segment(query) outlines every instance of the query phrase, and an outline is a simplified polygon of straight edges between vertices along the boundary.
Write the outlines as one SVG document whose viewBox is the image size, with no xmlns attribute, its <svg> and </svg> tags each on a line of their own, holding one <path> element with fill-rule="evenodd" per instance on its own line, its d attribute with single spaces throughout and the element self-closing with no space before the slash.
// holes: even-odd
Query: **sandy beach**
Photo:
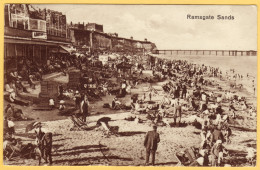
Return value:
<svg viewBox="0 0 260 170">
<path fill-rule="evenodd" d="M 109 137 L 105 136 L 101 128 L 84 131 L 70 130 L 73 126 L 73 122 L 65 116 L 61 116 L 55 111 L 50 112 L 40 111 L 29 111 L 33 108 L 27 108 L 25 113 L 39 121 L 43 121 L 43 127 L 50 128 L 54 135 L 53 146 L 53 165 L 73 165 L 77 166 L 86 165 L 90 165 L 94 166 L 99 165 L 128 166 L 143 166 L 145 161 L 145 149 L 143 145 L 144 138 L 147 131 L 151 130 L 152 121 L 146 120 L 146 115 L 140 115 L 140 119 L 144 120 L 143 123 L 136 123 L 132 121 L 123 120 L 132 113 L 123 110 L 115 111 L 108 109 L 102 108 L 104 101 L 111 101 L 112 97 L 108 95 L 102 98 L 102 101 L 91 103 L 91 116 L 87 118 L 88 126 L 93 127 L 98 119 L 105 116 L 114 120 L 109 123 L 112 126 L 119 126 L 119 132 L 117 136 L 113 135 Z M 156 161 L 156 166 L 175 166 L 177 163 L 175 153 L 189 147 L 195 146 L 198 147 L 200 143 L 200 130 L 193 126 L 189 126 L 176 128 L 166 126 L 158 127 L 158 131 L 160 135 L 161 141 L 158 147 Z M 238 117 L 232 127 L 231 144 L 224 144 L 226 148 L 230 151 L 230 163 L 234 166 L 250 166 L 245 160 L 247 144 L 251 144 L 256 147 L 256 116 L 251 116 L 239 108 L 237 113 Z M 25 129 L 26 125 L 31 122 L 16 122 L 16 137 L 22 138 L 26 142 L 34 142 L 34 133 L 26 134 Z M 216 87 L 204 87 L 215 92 L 222 93 L 226 90 L 230 90 L 229 82 L 215 78 L 206 77 L 212 80 L 221 87 L 221 91 Z M 256 107 L 256 97 L 245 89 L 240 90 L 232 89 L 239 95 L 245 97 L 250 106 Z M 135 89 L 131 89 L 131 93 L 120 100 L 124 103 L 130 103 L 130 95 L 136 93 L 142 95 L 149 84 L 139 84 Z M 168 81 L 153 84 L 153 87 L 157 89 L 158 93 L 153 95 L 153 100 L 159 101 L 164 98 L 165 94 L 161 86 Z M 37 165 L 37 160 L 29 160 L 9 161 L 5 161 L 5 165 Z M 192 119 L 192 112 L 185 112 L 182 120 L 188 122 Z M 202 63 L 206 65 L 210 65 L 212 61 L 200 58 L 196 63 Z M 151 75 L 151 71 L 144 71 L 144 75 Z M 228 107 L 224 105 L 223 109 L 228 113 Z M 168 122 L 173 122 L 173 118 L 169 118 Z M 194 62 L 194 59 L 190 59 L 190 62 Z"/>
<path fill-rule="evenodd" d="M 257 21 L 258 4 L 233 5 L 167 4 L 150 4 L 137 1 L 136 4 L 96 3 L 69 4 L 3 3 L 3 28 L 4 32 L 3 51 L 3 164 L 10 166 L 78 166 L 144 166 L 167 167 L 187 166 L 214 167 L 256 167 L 257 153 L 257 78 L 258 74 Z"/>
</svg>

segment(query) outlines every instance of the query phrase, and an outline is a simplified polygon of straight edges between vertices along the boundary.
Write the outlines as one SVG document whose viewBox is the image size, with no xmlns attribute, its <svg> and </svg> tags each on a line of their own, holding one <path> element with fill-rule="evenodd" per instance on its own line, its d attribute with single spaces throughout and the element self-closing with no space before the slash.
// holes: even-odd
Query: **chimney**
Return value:
<svg viewBox="0 0 260 170">
<path fill-rule="evenodd" d="M 147 38 L 145 38 L 144 41 L 147 42 Z"/>
<path fill-rule="evenodd" d="M 133 40 L 133 36 L 131 36 L 130 39 Z"/>
</svg>

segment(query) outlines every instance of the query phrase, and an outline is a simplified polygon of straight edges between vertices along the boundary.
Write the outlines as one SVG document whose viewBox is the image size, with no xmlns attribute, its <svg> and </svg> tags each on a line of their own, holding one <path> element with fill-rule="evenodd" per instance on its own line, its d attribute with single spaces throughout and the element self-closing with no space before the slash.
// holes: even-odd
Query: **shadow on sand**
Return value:
<svg viewBox="0 0 260 170">
<path fill-rule="evenodd" d="M 256 143 L 256 140 L 252 139 L 248 139 L 250 140 L 245 140 L 239 143 Z"/>
<path fill-rule="evenodd" d="M 96 162 L 102 162 L 107 158 L 110 162 L 110 160 L 127 161 L 132 161 L 132 158 L 127 158 L 116 156 L 106 156 L 106 158 L 104 156 L 98 156 L 94 157 L 88 157 L 80 158 L 70 159 L 66 159 L 58 160 L 54 161 L 54 164 L 60 164 L 64 163 L 69 162 L 70 165 L 89 165 L 93 164 L 94 160 Z"/>
<path fill-rule="evenodd" d="M 144 134 L 147 132 L 137 131 L 126 131 L 124 132 L 119 132 L 118 135 L 123 136 L 131 136 L 140 134 Z"/>
<path fill-rule="evenodd" d="M 231 164 L 233 166 L 245 166 L 243 165 L 247 164 L 247 158 L 246 160 L 247 152 L 238 150 L 228 150 L 229 154 L 229 164 Z"/>
<path fill-rule="evenodd" d="M 71 156 L 77 156 L 83 153 L 88 153 L 99 152 L 103 154 L 103 156 L 87 157 L 80 158 L 64 159 L 56 160 L 55 159 L 54 164 L 60 164 L 69 163 L 69 165 L 90 165 L 104 162 L 104 160 L 108 161 L 109 163 L 111 160 L 126 161 L 132 161 L 132 158 L 127 158 L 114 155 L 104 155 L 104 151 L 106 152 L 110 150 L 107 146 L 101 144 L 99 145 L 89 145 L 74 147 L 69 149 L 57 150 L 57 152 L 52 156 L 61 156 L 65 155 L 69 158 Z M 61 153 L 64 152 L 66 153 Z"/>
<path fill-rule="evenodd" d="M 81 149 L 87 150 L 93 148 L 101 148 L 99 147 L 103 148 L 107 146 L 104 145 L 87 145 L 83 146 L 79 146 L 68 149 L 58 150 L 60 152 L 72 151 L 79 150 L 83 150 Z"/>
<path fill-rule="evenodd" d="M 245 132 L 256 132 L 256 129 L 250 129 L 245 127 L 231 126 L 233 129 Z"/>
<path fill-rule="evenodd" d="M 177 164 L 179 162 L 166 162 L 162 163 L 156 163 L 155 166 L 172 166 Z"/>
<path fill-rule="evenodd" d="M 33 139 L 37 138 L 36 137 L 35 133 L 18 133 L 20 134 L 15 134 L 15 136 L 28 138 Z M 62 135 L 60 134 L 53 134 L 53 137 L 60 136 Z"/>
</svg>

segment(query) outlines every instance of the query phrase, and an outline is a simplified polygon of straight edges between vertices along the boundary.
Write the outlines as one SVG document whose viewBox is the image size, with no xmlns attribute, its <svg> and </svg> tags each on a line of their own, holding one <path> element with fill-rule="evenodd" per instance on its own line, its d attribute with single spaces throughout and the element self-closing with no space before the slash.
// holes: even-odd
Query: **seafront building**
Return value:
<svg viewBox="0 0 260 170">
<path fill-rule="evenodd" d="M 86 24 L 82 23 L 74 24 L 71 22 L 69 26 L 70 38 L 71 41 L 73 46 L 76 46 L 79 50 L 84 46 L 85 49 L 88 49 L 89 52 L 93 51 L 94 52 L 104 51 L 121 52 L 134 54 L 141 53 L 146 53 L 151 52 L 156 49 L 156 45 L 146 39 L 143 41 L 133 39 L 133 37 L 127 38 L 119 37 L 117 33 L 107 33 L 103 32 L 103 26 L 98 24 L 90 23 Z"/>
<path fill-rule="evenodd" d="M 117 33 L 114 34 L 104 33 L 102 24 L 90 23 L 67 24 L 66 16 L 60 12 L 47 9 L 36 9 L 33 5 L 27 4 L 6 4 L 5 7 L 4 38 L 4 50 L 5 72 L 8 70 L 16 69 L 20 59 L 25 57 L 40 64 L 46 64 L 49 57 L 54 56 L 69 55 L 76 49 L 77 52 L 85 55 L 94 52 L 101 52 L 106 51 L 135 53 L 140 52 L 151 52 L 153 48 L 157 48 L 153 42 L 134 40 L 133 38 L 127 39 L 128 38 L 118 37 Z"/>
<path fill-rule="evenodd" d="M 33 6 L 25 4 L 9 4 L 5 6 L 5 11 L 4 34 L 4 55 L 5 71 L 15 69 L 17 68 L 17 63 L 22 59 L 26 57 L 32 61 L 43 64 L 47 64 L 47 59 L 52 55 L 60 55 L 67 52 L 60 47 L 65 46 L 72 44 L 71 43 L 67 34 L 66 20 L 66 16 L 58 12 L 47 10 L 37 10 L 33 8 Z"/>
</svg>

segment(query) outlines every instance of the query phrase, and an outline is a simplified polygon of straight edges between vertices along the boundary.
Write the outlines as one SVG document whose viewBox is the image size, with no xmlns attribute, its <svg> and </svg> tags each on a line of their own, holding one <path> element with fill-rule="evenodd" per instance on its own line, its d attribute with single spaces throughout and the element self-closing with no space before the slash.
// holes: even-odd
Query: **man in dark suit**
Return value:
<svg viewBox="0 0 260 170">
<path fill-rule="evenodd" d="M 153 131 L 149 131 L 146 135 L 144 142 L 144 146 L 146 147 L 146 165 L 149 165 L 149 159 L 151 153 L 152 155 L 152 165 L 154 165 L 155 159 L 155 153 L 157 149 L 157 146 L 160 141 L 159 133 L 157 133 L 157 126 L 153 126 Z"/>
<path fill-rule="evenodd" d="M 81 103 L 80 109 L 82 116 L 83 123 L 84 121 L 86 124 L 86 118 L 89 114 L 88 109 L 89 105 L 89 101 L 88 100 L 87 95 L 84 95 L 84 98 L 82 102 Z"/>
</svg>

